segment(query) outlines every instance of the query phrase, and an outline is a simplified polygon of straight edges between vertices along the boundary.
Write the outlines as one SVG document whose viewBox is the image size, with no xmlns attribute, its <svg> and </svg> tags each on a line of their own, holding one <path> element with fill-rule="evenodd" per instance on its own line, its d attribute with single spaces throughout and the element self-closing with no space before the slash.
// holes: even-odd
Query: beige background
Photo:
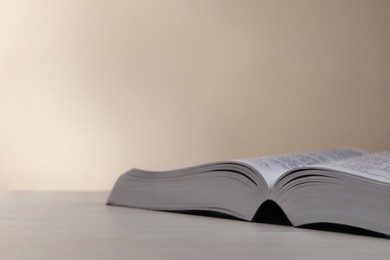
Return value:
<svg viewBox="0 0 390 260">
<path fill-rule="evenodd" d="M 163 169 L 222 159 L 342 146 L 355 146 L 374 151 L 390 149 L 390 1 L 278 1 L 168 0 L 160 1 L 34 0 L 1 0 L 0 8 L 0 189 L 19 190 L 81 190 L 110 189 L 119 174 L 131 167 Z"/>
</svg>

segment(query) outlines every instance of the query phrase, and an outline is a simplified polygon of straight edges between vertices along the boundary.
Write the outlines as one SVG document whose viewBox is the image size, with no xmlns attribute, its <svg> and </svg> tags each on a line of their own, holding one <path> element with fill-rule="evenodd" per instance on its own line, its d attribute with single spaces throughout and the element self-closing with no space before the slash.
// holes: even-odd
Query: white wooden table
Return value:
<svg viewBox="0 0 390 260">
<path fill-rule="evenodd" d="M 104 204 L 109 193 L 103 192 L 2 192 L 0 196 L 0 260 L 39 259 L 208 259 L 353 259 L 390 259 L 390 239 L 296 228 L 291 227 L 198 216 L 107 206 Z"/>
</svg>

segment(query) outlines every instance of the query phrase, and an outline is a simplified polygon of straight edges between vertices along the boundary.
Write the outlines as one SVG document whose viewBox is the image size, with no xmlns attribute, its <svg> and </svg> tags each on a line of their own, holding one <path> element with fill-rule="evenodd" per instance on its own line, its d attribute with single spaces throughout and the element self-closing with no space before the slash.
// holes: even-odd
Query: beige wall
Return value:
<svg viewBox="0 0 390 260">
<path fill-rule="evenodd" d="M 0 189 L 88 190 L 110 189 L 117 176 L 130 167 L 162 169 L 222 159 L 342 146 L 355 146 L 374 151 L 390 148 L 390 1 L 291 1 L 157 0 L 153 1 L 41 0 L 6 0 L 0 3 Z"/>
</svg>

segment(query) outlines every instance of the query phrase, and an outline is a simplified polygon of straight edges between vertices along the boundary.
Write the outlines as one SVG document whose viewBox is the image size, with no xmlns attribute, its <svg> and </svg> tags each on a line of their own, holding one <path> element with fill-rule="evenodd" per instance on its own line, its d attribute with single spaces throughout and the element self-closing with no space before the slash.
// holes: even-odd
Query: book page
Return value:
<svg viewBox="0 0 390 260">
<path fill-rule="evenodd" d="M 243 159 L 238 161 L 245 163 L 251 166 L 257 170 L 263 176 L 267 183 L 269 188 L 271 189 L 276 181 L 281 175 L 290 170 L 300 167 L 323 163 L 331 161 L 339 160 L 356 156 L 367 154 L 368 153 L 360 149 L 350 148 L 341 148 L 337 149 L 311 152 L 295 153 L 286 154 L 269 156 L 257 157 Z"/>
<path fill-rule="evenodd" d="M 329 162 L 325 164 L 320 165 L 327 169 L 330 169 L 338 171 L 346 172 L 367 178 L 374 180 L 383 182 L 390 183 L 390 150 L 381 152 L 354 158 L 352 158 L 335 162 Z"/>
</svg>

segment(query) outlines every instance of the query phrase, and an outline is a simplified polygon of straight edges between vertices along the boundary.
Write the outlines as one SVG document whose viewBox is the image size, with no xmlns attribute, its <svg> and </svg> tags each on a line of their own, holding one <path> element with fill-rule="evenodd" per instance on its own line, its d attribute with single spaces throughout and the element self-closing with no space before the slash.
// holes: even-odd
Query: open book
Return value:
<svg viewBox="0 0 390 260">
<path fill-rule="evenodd" d="M 390 236 L 390 151 L 368 154 L 364 151 L 352 148 L 342 148 L 331 150 L 258 157 L 209 163 L 181 169 L 159 172 L 153 172 L 136 169 L 132 169 L 119 177 L 108 199 L 108 205 L 115 205 L 157 210 L 178 211 L 211 211 L 227 214 L 245 220 L 251 221 L 260 207 L 265 201 L 270 200 L 278 204 L 293 225 L 297 226 L 316 223 L 332 223 L 349 225 L 385 234 Z"/>
</svg>

